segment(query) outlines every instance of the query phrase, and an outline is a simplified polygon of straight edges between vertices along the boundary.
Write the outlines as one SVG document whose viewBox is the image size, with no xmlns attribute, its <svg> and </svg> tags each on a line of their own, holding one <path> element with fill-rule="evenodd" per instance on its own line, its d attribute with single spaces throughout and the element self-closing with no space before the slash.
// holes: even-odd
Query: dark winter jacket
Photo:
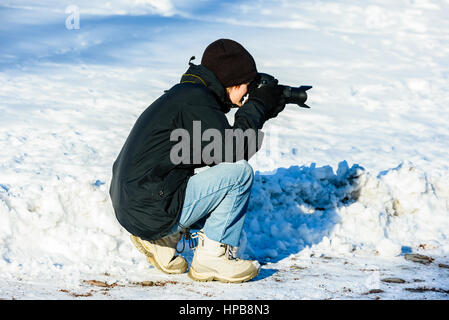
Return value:
<svg viewBox="0 0 449 320">
<path fill-rule="evenodd" d="M 201 159 L 201 163 L 173 164 L 170 158 L 170 150 L 179 141 L 170 141 L 170 133 L 177 128 L 185 128 L 192 138 L 193 121 L 200 120 L 202 133 L 209 128 L 214 128 L 222 132 L 226 129 L 261 129 L 268 111 L 262 102 L 249 100 L 235 114 L 234 126 L 230 125 L 225 115 L 232 105 L 224 88 L 211 71 L 203 66 L 192 64 L 182 77 L 180 83 L 174 86 L 149 106 L 138 118 L 114 164 L 110 192 L 112 202 L 118 222 L 130 233 L 146 240 L 153 240 L 165 236 L 176 222 L 183 205 L 185 192 L 188 180 L 194 173 L 194 169 L 207 165 Z M 209 142 L 202 142 L 202 148 Z M 233 161 L 240 160 L 233 157 Z"/>
</svg>

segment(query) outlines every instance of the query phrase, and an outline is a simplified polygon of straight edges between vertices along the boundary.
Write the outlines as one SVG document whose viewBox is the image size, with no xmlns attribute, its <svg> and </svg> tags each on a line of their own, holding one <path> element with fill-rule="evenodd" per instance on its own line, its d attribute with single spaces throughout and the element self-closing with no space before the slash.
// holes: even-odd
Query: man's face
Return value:
<svg viewBox="0 0 449 320">
<path fill-rule="evenodd" d="M 242 106 L 244 98 L 248 91 L 248 87 L 249 83 L 245 83 L 247 84 L 243 84 L 231 87 L 228 87 L 227 90 L 229 97 L 232 103 L 238 105 L 238 106 Z"/>
</svg>

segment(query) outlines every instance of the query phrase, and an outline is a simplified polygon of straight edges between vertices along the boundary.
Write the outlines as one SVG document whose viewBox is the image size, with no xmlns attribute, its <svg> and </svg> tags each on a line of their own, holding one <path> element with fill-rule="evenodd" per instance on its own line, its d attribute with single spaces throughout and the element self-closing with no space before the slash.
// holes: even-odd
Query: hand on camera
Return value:
<svg viewBox="0 0 449 320">
<path fill-rule="evenodd" d="M 276 117 L 285 107 L 285 101 L 282 96 L 283 88 L 282 86 L 277 85 L 277 79 L 275 82 L 255 88 L 249 93 L 248 100 L 254 100 L 258 101 L 264 105 L 265 111 L 266 120 Z"/>
</svg>

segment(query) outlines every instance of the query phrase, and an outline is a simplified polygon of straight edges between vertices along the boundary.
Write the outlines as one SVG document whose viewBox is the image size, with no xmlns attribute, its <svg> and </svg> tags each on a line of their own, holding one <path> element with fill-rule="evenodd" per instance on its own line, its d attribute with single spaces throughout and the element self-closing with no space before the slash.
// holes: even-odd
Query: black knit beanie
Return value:
<svg viewBox="0 0 449 320">
<path fill-rule="evenodd" d="M 242 84 L 252 81 L 257 75 L 257 70 L 255 62 L 250 53 L 241 45 L 235 41 L 228 39 L 220 39 L 211 43 L 205 50 L 202 57 L 201 64 L 213 72 L 224 87 L 228 87 Z"/>
</svg>

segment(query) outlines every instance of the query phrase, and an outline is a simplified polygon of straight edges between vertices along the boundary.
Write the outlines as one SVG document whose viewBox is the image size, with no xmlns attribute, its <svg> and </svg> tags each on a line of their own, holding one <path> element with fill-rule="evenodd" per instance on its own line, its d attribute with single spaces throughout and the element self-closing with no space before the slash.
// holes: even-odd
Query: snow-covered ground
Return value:
<svg viewBox="0 0 449 320">
<path fill-rule="evenodd" d="M 0 149 L 0 299 L 449 299 L 449 94 L 449 0 L 342 1 L 141 1 L 133 3 L 117 0 L 102 4 L 76 0 L 63 5 L 51 0 L 38 2 L 23 0 L 0 4 Z M 257 172 L 240 248 L 241 256 L 258 260 L 262 266 L 259 277 L 245 284 L 193 283 L 186 275 L 167 276 L 152 268 L 130 242 L 128 233 L 115 220 L 108 193 L 112 165 L 138 115 L 161 93 L 179 81 L 192 54 L 198 64 L 206 44 L 223 37 L 238 40 L 255 56 L 259 71 L 275 75 L 285 85 L 312 85 L 309 95 L 310 110 L 291 105 L 263 129 L 268 135 L 260 152 L 250 162 Z M 67 5 L 79 6 L 80 29 L 66 29 Z M 185 256 L 190 263 L 194 252 L 186 248 Z"/>
</svg>

